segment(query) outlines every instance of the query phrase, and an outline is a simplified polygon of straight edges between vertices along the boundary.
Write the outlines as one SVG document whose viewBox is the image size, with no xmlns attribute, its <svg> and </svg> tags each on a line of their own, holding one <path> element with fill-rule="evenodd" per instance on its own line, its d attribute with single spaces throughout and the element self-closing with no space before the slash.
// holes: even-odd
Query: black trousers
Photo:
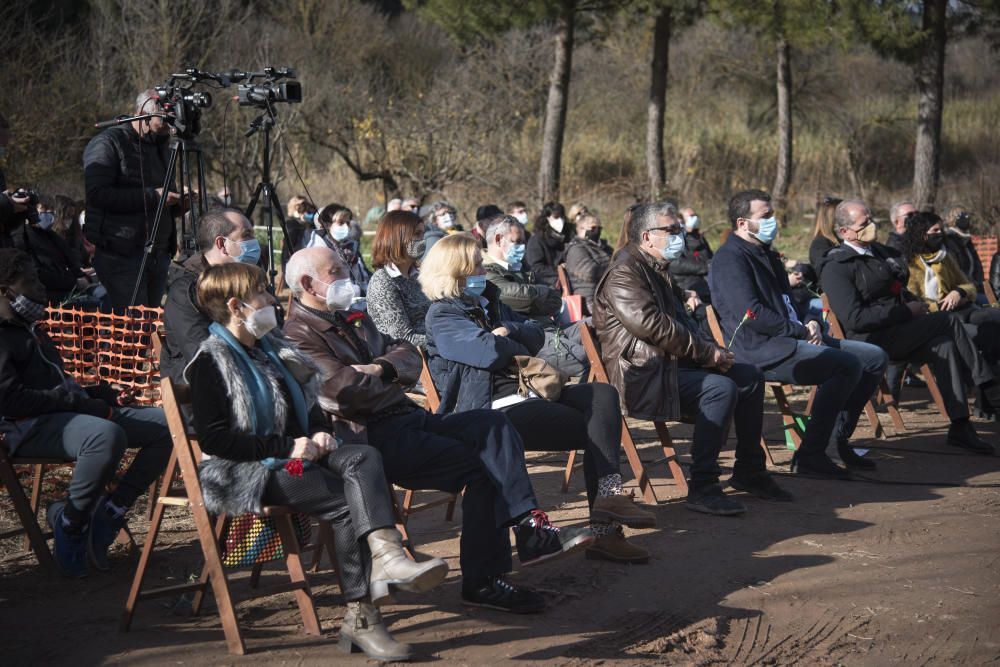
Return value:
<svg viewBox="0 0 1000 667">
<path fill-rule="evenodd" d="M 598 481 L 601 477 L 620 472 L 619 456 L 621 444 L 621 414 L 618 392 L 612 385 L 598 383 L 565 385 L 558 402 L 536 399 L 531 399 L 500 409 L 508 416 L 524 442 L 526 451 L 573 451 L 584 448 L 584 474 L 589 504 L 592 505 L 597 494 Z"/>
<path fill-rule="evenodd" d="M 375 529 L 395 527 L 395 522 L 389 490 L 378 451 L 365 445 L 346 445 L 340 447 L 304 471 L 301 476 L 294 476 L 282 470 L 272 472 L 263 497 L 264 504 L 288 505 L 301 512 L 330 523 L 334 530 L 336 550 L 344 597 L 348 600 L 355 600 L 365 597 L 368 593 L 371 560 L 365 537 Z"/>
<path fill-rule="evenodd" d="M 462 502 L 462 530 L 460 540 L 460 564 L 464 578 L 476 579 L 503 574 L 512 570 L 509 524 L 538 506 L 524 463 L 524 447 L 519 435 L 505 415 L 498 411 L 480 410 L 440 415 L 418 410 L 410 414 L 367 425 L 369 443 L 381 452 L 386 476 L 393 483 L 408 489 L 431 489 L 454 493 L 465 490 Z"/>
<path fill-rule="evenodd" d="M 881 346 L 887 353 L 892 361 L 904 361 L 930 364 L 944 401 L 949 418 L 953 420 L 969 417 L 965 379 L 967 372 L 976 386 L 994 379 L 994 374 L 961 318 L 948 312 L 937 312 L 915 318 L 906 323 L 889 327 L 870 334 L 866 341 Z"/>
</svg>

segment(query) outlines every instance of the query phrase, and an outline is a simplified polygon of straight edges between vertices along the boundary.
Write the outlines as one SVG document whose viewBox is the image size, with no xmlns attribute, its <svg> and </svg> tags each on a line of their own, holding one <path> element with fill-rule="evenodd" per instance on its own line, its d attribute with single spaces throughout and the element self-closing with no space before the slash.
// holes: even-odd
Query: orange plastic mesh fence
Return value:
<svg viewBox="0 0 1000 667">
<path fill-rule="evenodd" d="M 998 249 L 998 239 L 994 236 L 973 236 L 972 239 L 982 264 L 985 277 L 988 281 L 991 268 L 992 260 Z"/>
<path fill-rule="evenodd" d="M 162 328 L 162 309 L 138 306 L 129 308 L 124 315 L 108 314 L 76 307 L 63 307 L 51 305 L 47 308 L 48 320 L 42 325 L 59 350 L 67 372 L 83 385 L 91 385 L 103 380 L 122 393 L 123 402 L 138 405 L 160 405 L 159 364 L 152 342 L 152 334 Z"/>
</svg>

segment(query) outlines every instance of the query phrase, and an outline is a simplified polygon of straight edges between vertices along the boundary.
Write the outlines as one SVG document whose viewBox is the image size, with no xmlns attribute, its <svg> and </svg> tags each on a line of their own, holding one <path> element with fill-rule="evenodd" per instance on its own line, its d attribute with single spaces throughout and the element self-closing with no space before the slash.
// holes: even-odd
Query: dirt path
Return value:
<svg viewBox="0 0 1000 667">
<path fill-rule="evenodd" d="M 1000 661 L 1000 460 L 978 457 L 944 447 L 942 422 L 927 409 L 926 393 L 903 407 L 911 433 L 877 444 L 878 479 L 932 482 L 925 485 L 823 482 L 782 477 L 778 480 L 799 498 L 792 505 L 747 501 L 751 511 L 743 518 L 715 518 L 687 512 L 674 498 L 658 507 L 659 529 L 638 533 L 635 539 L 656 554 L 648 566 L 620 566 L 574 557 L 514 575 L 519 580 L 550 591 L 550 609 L 540 616 L 518 616 L 462 608 L 458 601 L 457 523 L 444 523 L 442 507 L 414 517 L 409 528 L 421 551 L 446 557 L 455 571 L 443 587 L 427 596 L 405 598 L 385 613 L 397 637 L 414 643 L 422 660 L 475 665 L 512 661 L 566 665 L 603 664 L 819 664 L 880 665 L 982 664 Z M 78 583 L 43 576 L 27 556 L 0 560 L 0 662 L 8 666 L 26 664 L 326 664 L 332 660 L 362 665 L 360 654 L 349 658 L 336 650 L 336 629 L 342 614 L 334 576 L 328 570 L 312 578 L 326 635 L 320 640 L 300 635 L 290 596 L 278 596 L 247 604 L 240 612 L 252 654 L 238 659 L 226 655 L 218 620 L 210 612 L 197 619 L 184 615 L 185 600 L 153 601 L 140 605 L 132 633 L 119 634 L 116 625 L 135 563 L 123 556 L 112 575 L 96 575 Z M 585 502 L 580 475 L 568 497 L 557 492 L 562 456 L 547 456 L 530 466 L 541 499 L 558 522 L 583 521 Z M 176 518 L 169 523 L 171 546 L 155 557 L 152 578 L 163 583 L 182 580 L 198 569 L 198 556 L 190 523 Z M 661 496 L 671 496 L 662 467 L 650 467 Z M 780 438 L 776 415 L 768 415 L 769 439 Z M 999 427 L 980 423 L 979 429 L 996 443 Z M 689 427 L 672 429 L 683 447 Z M 232 587 L 237 592 L 247 584 L 239 573 Z M 643 457 L 653 461 L 656 449 L 647 445 Z M 788 453 L 775 449 L 777 461 L 787 463 Z M 648 423 L 637 432 L 652 437 Z"/>
</svg>

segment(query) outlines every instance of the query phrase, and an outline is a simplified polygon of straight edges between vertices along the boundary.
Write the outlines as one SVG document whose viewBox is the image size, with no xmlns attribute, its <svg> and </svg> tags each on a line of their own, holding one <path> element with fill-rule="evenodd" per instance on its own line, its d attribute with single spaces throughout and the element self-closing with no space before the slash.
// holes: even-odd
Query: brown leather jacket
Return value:
<svg viewBox="0 0 1000 667">
<path fill-rule="evenodd" d="M 615 256 L 609 269 L 598 285 L 594 300 L 593 321 L 601 347 L 601 355 L 611 382 L 619 391 L 624 413 L 635 418 L 649 420 L 676 421 L 682 417 L 677 386 L 678 360 L 687 361 L 696 366 L 707 366 L 716 346 L 674 315 L 676 306 L 683 309 L 682 294 L 667 272 L 665 263 L 657 261 L 634 245 L 629 245 Z"/>
<path fill-rule="evenodd" d="M 393 339 L 379 332 L 370 318 L 366 315 L 357 321 L 361 324 L 353 329 L 369 348 L 370 358 L 358 350 L 348 337 L 337 328 L 332 321 L 307 309 L 295 300 L 284 326 L 284 334 L 304 353 L 310 356 L 320 370 L 321 378 L 318 403 L 331 420 L 334 434 L 348 444 L 367 443 L 367 430 L 365 425 L 370 419 L 393 409 L 418 408 L 405 394 L 403 387 L 414 384 L 418 379 L 422 364 L 419 352 L 410 343 Z M 398 377 L 391 381 L 356 371 L 350 366 L 369 363 L 389 363 Z"/>
</svg>

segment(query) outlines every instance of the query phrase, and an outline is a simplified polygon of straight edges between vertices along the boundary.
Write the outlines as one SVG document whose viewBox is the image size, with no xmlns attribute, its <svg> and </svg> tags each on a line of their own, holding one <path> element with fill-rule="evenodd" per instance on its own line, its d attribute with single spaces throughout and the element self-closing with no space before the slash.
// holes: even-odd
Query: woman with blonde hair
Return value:
<svg viewBox="0 0 1000 667">
<path fill-rule="evenodd" d="M 809 252 L 809 261 L 819 281 L 828 252 L 838 246 L 840 242 L 835 233 L 834 215 L 837 205 L 843 200 L 837 197 L 825 196 L 817 202 L 816 220 Z"/>
<path fill-rule="evenodd" d="M 330 435 L 328 422 L 317 402 L 319 377 L 315 364 L 276 332 L 277 321 L 273 297 L 268 293 L 264 272 L 253 264 L 233 263 L 211 266 L 201 274 L 197 287 L 198 303 L 212 320 L 209 335 L 183 373 L 191 388 L 194 427 L 205 457 L 198 470 L 206 507 L 213 514 L 235 516 L 250 512 L 259 513 L 263 505 L 285 505 L 333 525 L 342 591 L 348 607 L 340 632 L 342 650 L 358 647 L 370 657 L 381 660 L 406 660 L 412 655 L 411 648 L 392 639 L 376 607 L 389 601 L 392 589 L 422 592 L 436 587 L 447 576 L 447 563 L 436 558 L 417 564 L 404 554 L 378 450 L 364 445 L 341 445 Z"/>
<path fill-rule="evenodd" d="M 645 549 L 626 540 L 620 526 L 651 527 L 655 524 L 655 516 L 635 504 L 633 498 L 623 492 L 619 464 L 622 419 L 617 391 L 609 384 L 587 383 L 563 386 L 557 400 L 540 399 L 533 391 L 523 396 L 512 366 L 517 356 L 536 356 L 545 339 L 539 323 L 520 316 L 501 302 L 499 289 L 486 281 L 478 242 L 469 234 L 456 234 L 441 239 L 427 255 L 419 279 L 425 293 L 432 302 L 426 317 L 428 365 L 440 396 L 440 412 L 492 409 L 503 411 L 519 433 L 527 451 L 584 451 L 584 470 L 592 529 L 598 538 L 587 552 L 587 557 L 629 563 L 646 563 L 650 556 Z"/>
</svg>

